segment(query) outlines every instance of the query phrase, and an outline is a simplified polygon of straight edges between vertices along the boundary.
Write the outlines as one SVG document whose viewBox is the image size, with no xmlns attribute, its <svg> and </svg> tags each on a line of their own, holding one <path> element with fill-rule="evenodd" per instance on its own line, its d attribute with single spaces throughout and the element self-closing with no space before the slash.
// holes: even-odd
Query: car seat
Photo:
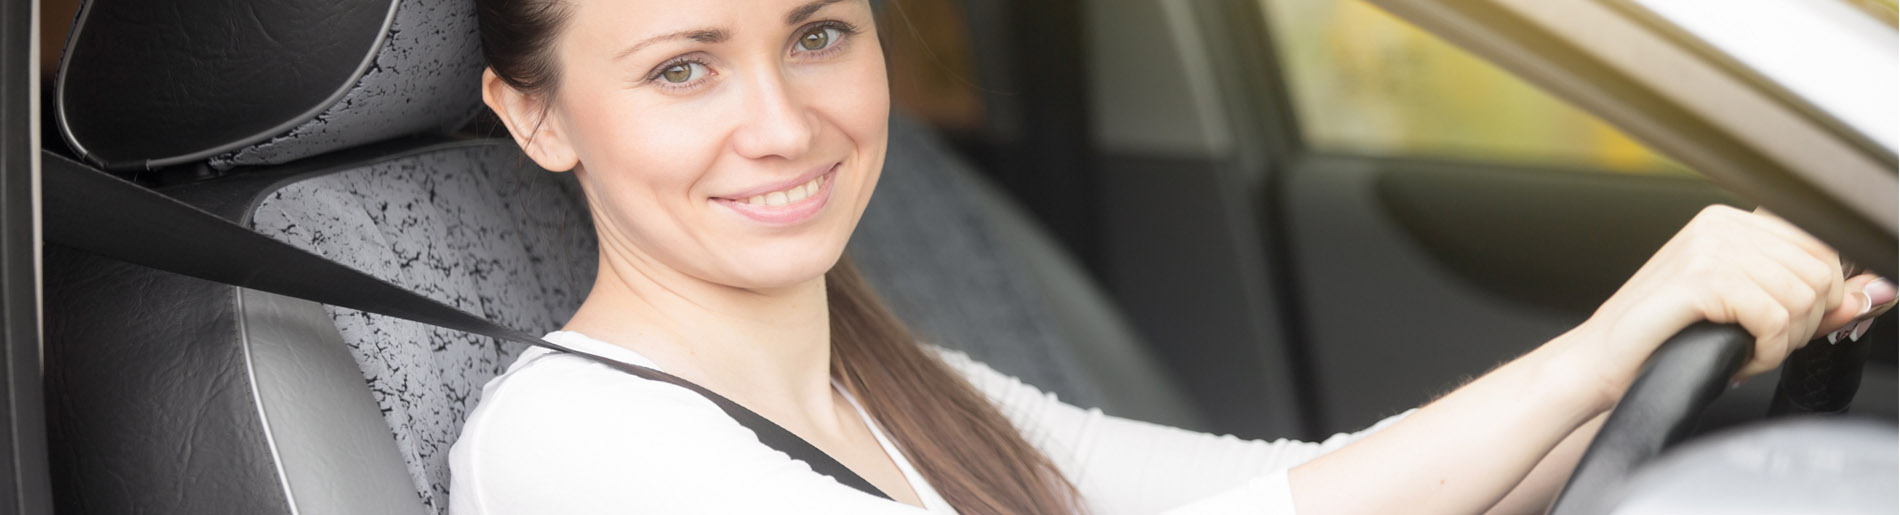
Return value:
<svg viewBox="0 0 1900 515">
<path fill-rule="evenodd" d="M 560 327 L 588 292 L 595 265 L 594 233 L 572 176 L 537 170 L 509 140 L 456 134 L 481 108 L 476 84 L 482 67 L 471 2 L 464 0 L 173 2 L 94 0 L 83 5 L 65 50 L 53 95 L 67 152 L 47 150 L 42 166 L 104 168 L 264 233 L 511 327 L 540 332 Z M 511 363 L 521 346 L 416 323 L 178 276 L 50 245 L 46 252 L 46 362 L 50 453 L 57 506 L 62 513 L 446 513 L 449 448 L 484 384 Z M 1103 295 L 1022 211 L 953 156 L 926 128 L 895 117 L 883 181 L 849 249 L 869 279 L 925 341 L 958 349 L 1075 403 L 1158 422 L 1194 427 L 1200 418 Z"/>
</svg>

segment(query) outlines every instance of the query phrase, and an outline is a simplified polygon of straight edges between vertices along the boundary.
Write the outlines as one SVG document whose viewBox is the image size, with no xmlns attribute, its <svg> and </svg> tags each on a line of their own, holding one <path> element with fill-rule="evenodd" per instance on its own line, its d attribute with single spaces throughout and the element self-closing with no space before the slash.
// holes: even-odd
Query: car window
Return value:
<svg viewBox="0 0 1900 515">
<path fill-rule="evenodd" d="M 1689 173 L 1685 168 L 1653 152 L 1607 124 L 1476 57 L 1363 2 L 1352 0 L 1262 0 L 1306 145 L 1318 151 L 1495 162 L 1643 173 Z"/>
</svg>

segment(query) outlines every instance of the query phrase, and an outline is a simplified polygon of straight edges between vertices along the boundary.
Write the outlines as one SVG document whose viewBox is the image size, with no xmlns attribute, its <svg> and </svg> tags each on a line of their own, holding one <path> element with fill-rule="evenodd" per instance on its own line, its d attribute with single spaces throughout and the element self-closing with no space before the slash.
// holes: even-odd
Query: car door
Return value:
<svg viewBox="0 0 1900 515">
<path fill-rule="evenodd" d="M 1278 124 L 1299 150 L 1271 171 L 1261 202 L 1283 220 L 1278 237 L 1289 256 L 1289 268 L 1319 419 L 1327 430 L 1342 430 L 1419 403 L 1557 335 L 1581 321 L 1662 243 L 1701 208 L 1713 203 L 1745 204 L 1596 119 L 1451 46 L 1358 2 L 1274 0 L 1263 3 L 1264 28 L 1277 58 L 1287 106 Z"/>
<path fill-rule="evenodd" d="M 1334 11 L 1335 32 L 1318 45 L 1288 35 L 1311 26 L 1314 14 L 1289 7 L 1326 3 L 1280 0 L 1268 11 L 1302 130 L 1312 151 L 1283 169 L 1279 201 L 1290 224 L 1316 382 L 1328 422 L 1345 423 L 1391 409 L 1398 393 L 1450 372 L 1475 373 L 1579 322 L 1697 209 L 1709 203 L 1760 204 L 1824 239 L 1852 260 L 1891 277 L 1894 267 L 1893 90 L 1893 27 L 1842 2 L 1760 2 L 1796 14 L 1814 7 L 1887 48 L 1863 51 L 1868 61 L 1839 62 L 1828 80 L 1871 84 L 1859 110 L 1890 114 L 1867 129 L 1764 77 L 1657 14 L 1667 7 L 1704 21 L 1755 8 L 1653 0 L 1585 1 L 1374 2 L 1512 72 L 1506 77 L 1421 36 L 1370 33 L 1381 13 Z M 1363 109 L 1385 78 L 1437 68 L 1440 74 L 1403 82 L 1424 91 L 1394 90 L 1391 123 L 1410 123 L 1411 139 L 1384 140 L 1325 98 L 1345 96 Z M 1374 62 L 1332 61 L 1334 67 L 1368 67 L 1371 84 L 1320 80 L 1302 87 L 1302 49 L 1316 46 Z M 1777 39 L 1769 54 L 1855 53 L 1856 48 L 1815 48 L 1814 33 L 1749 30 L 1750 38 Z M 1887 358 L 1872 368 L 1862 409 L 1893 416 L 1891 344 Z M 1770 384 L 1759 384 L 1716 409 L 1718 419 L 1757 416 Z M 1495 145 L 1483 158 L 1436 164 L 1420 155 L 1438 145 L 1456 152 L 1460 145 Z M 1553 97 L 1532 101 L 1528 85 L 1512 85 L 1519 76 Z M 1562 133 L 1556 123 L 1595 127 L 1583 133 Z M 1591 113 L 1562 114 L 1560 102 Z M 1415 107 L 1448 101 L 1465 108 Z M 1636 150 L 1636 141 L 1673 161 Z M 1354 55 L 1352 45 L 1384 46 Z M 1890 327 L 1871 337 L 1893 339 Z"/>
<path fill-rule="evenodd" d="M 1095 142 L 1100 149 L 1105 275 L 1120 299 L 1223 426 L 1244 434 L 1321 436 L 1358 427 L 1424 402 L 1580 323 L 1695 213 L 1713 203 L 1753 209 L 1760 202 L 1837 243 L 1850 256 L 1891 274 L 1894 240 L 1869 213 L 1893 213 L 1892 197 L 1870 199 L 1849 217 L 1787 174 L 1703 173 L 1707 170 L 1761 170 L 1767 160 L 1737 139 L 1691 148 L 1670 143 L 1709 125 L 1664 102 L 1611 87 L 1597 96 L 1632 101 L 1620 110 L 1654 114 L 1655 122 L 1605 115 L 1545 80 L 1525 80 L 1519 67 L 1499 68 L 1474 52 L 1362 2 L 1347 0 L 1234 0 L 1214 2 L 1116 0 L 1090 12 Z M 1760 379 L 1715 407 L 1712 427 L 1763 413 L 1774 381 Z M 1864 402 L 1892 416 L 1891 350 L 1870 371 Z M 1493 45 L 1525 52 L 1542 43 L 1520 39 Z M 1890 165 L 1884 182 L 1849 189 L 1892 189 Z M 1555 67 L 1571 60 L 1526 60 L 1534 66 Z M 1892 338 L 1888 322 L 1873 337 Z M 1832 227 L 1873 238 L 1844 237 Z"/>
</svg>

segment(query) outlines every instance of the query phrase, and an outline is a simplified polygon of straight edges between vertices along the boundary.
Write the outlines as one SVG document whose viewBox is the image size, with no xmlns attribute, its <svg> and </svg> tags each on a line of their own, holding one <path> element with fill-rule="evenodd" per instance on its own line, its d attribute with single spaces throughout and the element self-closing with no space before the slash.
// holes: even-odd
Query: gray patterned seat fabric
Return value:
<svg viewBox="0 0 1900 515">
<path fill-rule="evenodd" d="M 494 141 L 386 162 L 295 182 L 266 195 L 251 215 L 256 230 L 507 326 L 533 330 L 559 328 L 575 311 L 591 286 L 596 264 L 593 230 L 572 175 L 548 173 L 532 166 L 508 141 Z M 343 308 L 324 307 L 359 365 L 391 430 L 423 503 L 438 513 L 447 511 L 448 451 L 485 383 L 512 363 L 522 345 Z"/>
</svg>

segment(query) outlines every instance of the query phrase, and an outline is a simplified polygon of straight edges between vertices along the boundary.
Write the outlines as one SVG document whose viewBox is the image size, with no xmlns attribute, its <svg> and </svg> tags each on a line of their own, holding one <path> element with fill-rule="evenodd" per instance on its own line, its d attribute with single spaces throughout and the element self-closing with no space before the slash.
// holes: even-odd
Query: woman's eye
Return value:
<svg viewBox="0 0 1900 515">
<path fill-rule="evenodd" d="M 821 50 L 829 46 L 839 36 L 839 30 L 835 28 L 822 27 L 810 30 L 801 35 L 797 43 L 799 47 L 807 51 L 814 51 Z"/>
<path fill-rule="evenodd" d="M 688 62 L 674 64 L 660 71 L 659 78 L 669 83 L 676 84 L 684 84 L 704 74 L 704 64 Z"/>
</svg>

